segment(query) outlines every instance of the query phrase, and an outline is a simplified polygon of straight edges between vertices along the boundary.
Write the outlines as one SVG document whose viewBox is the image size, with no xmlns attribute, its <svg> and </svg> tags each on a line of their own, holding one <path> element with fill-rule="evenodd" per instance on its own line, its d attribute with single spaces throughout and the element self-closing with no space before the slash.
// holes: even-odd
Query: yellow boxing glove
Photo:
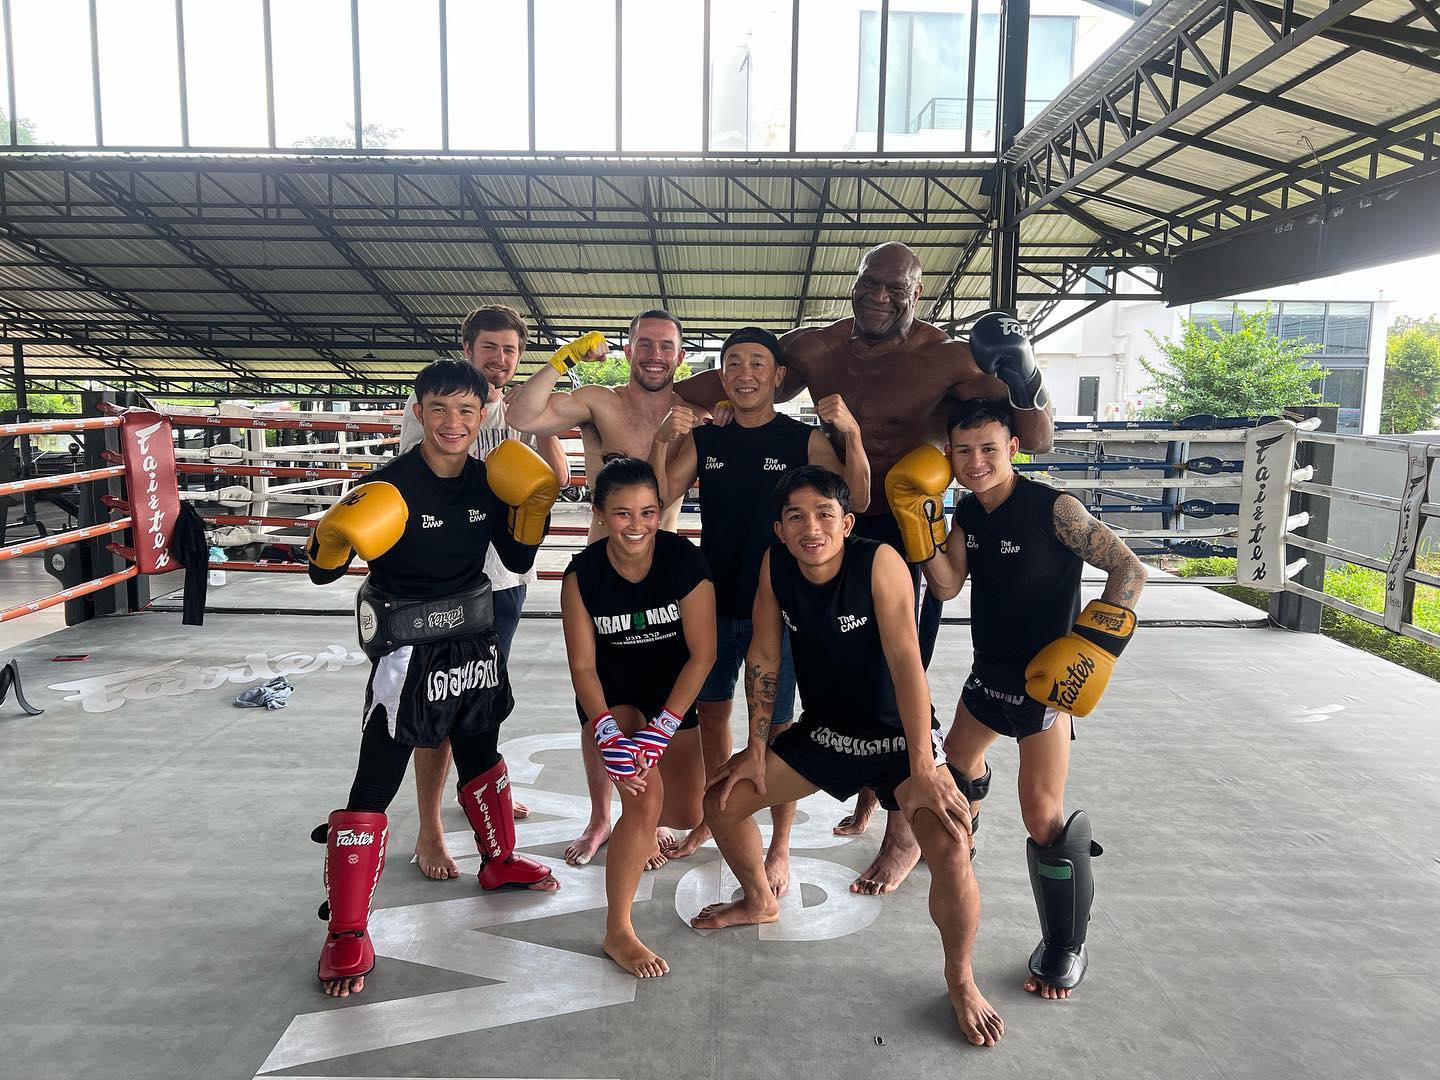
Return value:
<svg viewBox="0 0 1440 1080">
<path fill-rule="evenodd" d="M 606 346 L 606 340 L 602 331 L 591 331 L 563 346 L 549 358 L 548 363 L 562 375 L 566 374 L 589 352 Z"/>
<path fill-rule="evenodd" d="M 368 561 L 382 555 L 397 543 L 404 531 L 408 518 L 408 509 L 404 498 L 397 488 L 386 482 L 379 481 L 359 485 L 329 509 L 318 522 L 307 548 L 307 555 L 312 568 L 324 571 L 343 569 L 355 552 Z"/>
<path fill-rule="evenodd" d="M 1100 600 L 1092 600 L 1082 611 L 1071 633 L 1049 644 L 1034 657 L 1026 669 L 1026 692 L 1032 698 L 1058 710 L 1082 717 L 1088 715 L 1098 703 L 1107 685 L 1116 661 L 1136 629 L 1136 616 L 1130 609 Z"/>
<path fill-rule="evenodd" d="M 947 457 L 933 446 L 927 444 L 918 447 L 900 459 L 888 472 L 885 479 L 885 492 L 891 511 L 899 525 L 908 563 L 924 563 L 946 547 L 947 529 L 944 519 L 943 497 L 954 477 Z"/>
<path fill-rule="evenodd" d="M 511 508 L 508 520 L 510 532 L 520 544 L 538 545 L 544 538 L 548 514 L 560 491 L 559 482 L 551 468 L 537 452 L 518 440 L 506 439 L 499 443 L 486 459 L 487 480 L 493 492 Z"/>
</svg>

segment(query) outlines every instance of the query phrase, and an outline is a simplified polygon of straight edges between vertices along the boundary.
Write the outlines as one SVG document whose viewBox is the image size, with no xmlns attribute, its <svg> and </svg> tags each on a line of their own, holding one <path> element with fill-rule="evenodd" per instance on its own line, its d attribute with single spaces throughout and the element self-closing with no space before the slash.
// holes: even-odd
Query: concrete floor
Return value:
<svg viewBox="0 0 1440 1080">
<path fill-rule="evenodd" d="M 635 918 L 642 936 L 671 962 L 670 976 L 639 984 L 602 956 L 603 869 L 566 869 L 560 855 L 586 811 L 559 621 L 525 619 L 511 666 L 519 707 L 503 731 L 517 795 L 537 811 L 519 830 L 523 848 L 557 866 L 559 896 L 480 896 L 471 873 L 452 883 L 426 882 L 409 862 L 415 807 L 408 788 L 392 807 L 390 853 L 372 928 L 382 960 L 363 995 L 328 1000 L 316 985 L 322 852 L 307 835 L 345 795 L 354 765 L 364 673 L 348 619 L 310 616 L 209 615 L 203 628 L 182 628 L 178 614 L 155 612 L 64 629 L 13 646 L 42 717 L 0 708 L 0 1076 L 86 1078 L 308 1076 L 730 1078 L 959 1075 L 1136 1078 L 1435 1078 L 1440 1068 L 1432 1032 L 1440 1007 L 1432 960 L 1440 949 L 1440 737 L 1440 685 L 1329 640 L 1262 629 L 1142 628 L 1123 659 L 1100 714 L 1079 724 L 1069 803 L 1089 809 L 1101 844 L 1090 975 L 1073 1001 L 1046 1004 L 1021 992 L 1025 961 L 1038 936 L 1014 794 L 1015 747 L 1000 745 L 977 865 L 985 906 L 976 957 L 977 978 L 1008 1024 L 1003 1044 L 985 1052 L 961 1044 L 942 990 L 938 937 L 926 914 L 924 867 L 894 896 L 853 898 L 844 886 L 872 858 L 881 830 L 844 842 L 828 832 L 842 808 L 822 795 L 804 805 L 796 839 L 796 890 L 777 927 L 696 934 L 684 917 L 731 888 L 712 848 L 645 877 Z M 937 708 L 948 717 L 969 662 L 968 631 L 947 625 L 930 675 Z M 1179 608 L 1248 618 L 1227 600 L 1186 588 L 1153 587 L 1140 612 L 1150 618 Z M 248 684 L 288 670 L 298 690 L 285 711 L 235 710 L 229 702 Z M 236 591 L 304 593 L 309 585 L 271 577 Z M 456 851 L 474 852 L 458 808 L 446 809 Z M 89 653 L 84 663 L 52 663 L 63 653 Z M 312 593 L 332 605 L 340 586 Z"/>
</svg>

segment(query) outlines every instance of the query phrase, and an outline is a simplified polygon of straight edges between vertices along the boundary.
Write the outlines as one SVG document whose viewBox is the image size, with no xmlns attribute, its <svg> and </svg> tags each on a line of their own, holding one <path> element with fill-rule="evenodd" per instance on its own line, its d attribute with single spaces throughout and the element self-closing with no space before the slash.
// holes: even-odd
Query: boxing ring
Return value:
<svg viewBox="0 0 1440 1080">
<path fill-rule="evenodd" d="M 479 895 L 466 857 L 458 881 L 431 883 L 406 862 L 416 817 L 408 784 L 391 808 L 391 854 L 371 926 L 381 962 L 362 996 L 328 1000 L 313 982 L 321 860 L 307 833 L 344 795 L 353 769 L 365 668 L 349 619 L 313 613 L 349 611 L 349 587 L 312 588 L 295 565 L 259 555 L 298 536 L 366 462 L 349 439 L 390 438 L 393 420 L 219 415 L 251 453 L 274 421 L 383 424 L 381 431 L 312 428 L 336 448 L 215 463 L 176 444 L 174 500 L 196 503 L 210 530 L 237 529 L 203 627 L 187 627 L 165 606 L 176 578 L 145 571 L 144 456 L 126 467 L 120 417 L 84 418 L 122 461 L 79 483 L 105 493 L 106 521 L 6 549 L 21 557 L 88 550 L 95 589 L 70 603 L 108 597 L 114 616 L 86 620 L 12 649 L 38 716 L 0 705 L 1 895 L 7 963 L 1 967 L 5 1075 L 84 1077 L 746 1077 L 954 1075 L 973 1068 L 1006 1079 L 1073 1071 L 1108 1077 L 1432 1077 L 1438 1064 L 1430 1034 L 1440 995 L 1426 975 L 1440 920 L 1431 824 L 1440 810 L 1437 684 L 1329 639 L 1254 626 L 1259 611 L 1159 576 L 1140 600 L 1141 625 L 1097 714 L 1078 724 L 1068 799 L 1090 811 L 1100 841 L 1090 975 L 1072 1002 L 1041 1003 L 1019 989 L 1036 930 L 1014 790 L 1015 747 L 996 745 L 994 790 L 976 860 L 984 907 L 975 960 L 977 979 L 1008 1025 L 1000 1047 L 980 1052 L 960 1044 L 939 978 L 939 944 L 926 912 L 924 866 L 895 894 L 860 898 L 845 886 L 874 857 L 881 823 L 859 838 L 831 834 L 842 808 L 822 795 L 803 802 L 794 842 L 794 886 L 774 927 L 697 934 L 686 916 L 735 887 L 712 847 L 644 876 L 635 911 L 637 929 L 672 965 L 666 978 L 639 984 L 602 957 L 603 862 L 575 870 L 560 857 L 587 810 L 561 629 L 553 618 L 524 618 L 509 663 L 518 704 L 501 737 L 517 796 L 535 811 L 518 829 L 520 848 L 555 867 L 561 894 Z M 1337 437 L 1293 428 L 1265 462 L 1253 460 L 1264 427 L 1070 428 L 1035 470 L 1081 491 L 1138 549 L 1196 543 L 1237 551 L 1242 581 L 1262 567 L 1278 598 L 1298 597 L 1317 564 L 1354 555 L 1383 565 L 1402 585 L 1377 620 L 1408 625 L 1404 585 L 1437 585 L 1414 567 L 1415 542 L 1384 561 L 1304 536 L 1317 501 L 1352 498 L 1305 459 Z M 970 665 L 964 595 L 947 609 L 930 675 L 933 701 L 946 722 Z M 1439 509 L 1428 492 L 1436 453 L 1400 443 L 1413 483 L 1385 506 L 1413 537 Z M 584 503 L 559 504 L 534 603 L 541 616 L 589 517 Z M 237 693 L 280 674 L 297 688 L 284 711 L 232 708 Z M 474 851 L 458 807 L 446 807 L 452 851 Z M 171 430 L 208 419 L 170 414 Z"/>
</svg>

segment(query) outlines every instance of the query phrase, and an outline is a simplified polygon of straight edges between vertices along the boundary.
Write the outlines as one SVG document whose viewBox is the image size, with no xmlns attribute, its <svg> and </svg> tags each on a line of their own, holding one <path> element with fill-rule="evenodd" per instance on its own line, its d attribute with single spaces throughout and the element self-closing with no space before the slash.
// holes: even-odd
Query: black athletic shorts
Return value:
<svg viewBox="0 0 1440 1080">
<path fill-rule="evenodd" d="M 636 708 L 647 721 L 658 715 L 664 706 L 664 702 L 646 705 L 619 701 L 618 705 L 626 705 Z M 685 713 L 677 730 L 688 730 L 698 727 L 698 715 L 696 706 L 692 704 L 691 708 Z M 577 698 L 576 703 L 576 712 L 582 727 L 589 724 L 591 718 L 586 715 Z"/>
<path fill-rule="evenodd" d="M 899 729 L 876 729 L 868 739 L 839 734 L 827 726 L 802 714 L 799 721 L 773 739 L 770 749 L 804 779 L 838 800 L 847 800 L 865 786 L 874 791 L 882 807 L 890 811 L 899 810 L 895 790 L 911 775 L 907 741 Z M 940 746 L 939 730 L 937 725 L 931 729 L 932 756 L 938 758 Z"/>
<path fill-rule="evenodd" d="M 978 721 L 1003 736 L 1019 739 L 1050 729 L 1059 714 L 1056 710 L 1028 696 L 1025 691 L 1025 680 L 1023 672 L 1008 675 L 987 670 L 983 672 L 973 667 L 961 693 L 961 702 Z"/>
<path fill-rule="evenodd" d="M 514 704 L 504 656 L 494 628 L 479 634 L 412 646 L 403 646 L 373 662 L 366 691 L 364 724 L 380 719 L 397 742 L 413 747 L 436 747 L 452 734 L 471 735 L 483 733 L 497 727 L 511 712 Z"/>
</svg>

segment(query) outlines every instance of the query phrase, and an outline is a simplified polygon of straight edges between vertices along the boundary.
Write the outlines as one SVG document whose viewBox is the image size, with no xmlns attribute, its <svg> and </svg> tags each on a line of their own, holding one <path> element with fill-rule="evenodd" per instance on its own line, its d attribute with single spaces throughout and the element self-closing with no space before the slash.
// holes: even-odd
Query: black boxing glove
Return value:
<svg viewBox="0 0 1440 1080">
<path fill-rule="evenodd" d="M 1046 407 L 1049 403 L 1048 392 L 1043 383 L 1043 375 L 1035 361 L 1031 345 L 1018 318 L 1001 311 L 993 311 L 982 314 L 972 327 L 969 342 L 972 354 L 980 370 L 1003 381 L 1008 388 L 1010 405 L 1014 408 L 1028 410 Z"/>
</svg>

